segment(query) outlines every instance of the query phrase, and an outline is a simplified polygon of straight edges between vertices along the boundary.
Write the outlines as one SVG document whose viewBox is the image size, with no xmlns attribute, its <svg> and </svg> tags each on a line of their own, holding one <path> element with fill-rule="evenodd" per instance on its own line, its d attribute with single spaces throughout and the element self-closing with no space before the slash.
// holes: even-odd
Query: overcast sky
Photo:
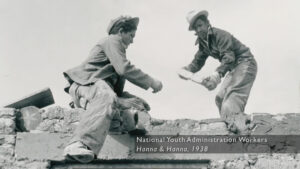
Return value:
<svg viewBox="0 0 300 169">
<path fill-rule="evenodd" d="M 284 1 L 276 0 L 228 0 L 224 1 L 210 0 L 113 0 L 107 1 L 98 0 L 0 0 L 0 105 L 4 105 L 45 87 L 50 87 L 57 105 L 66 107 L 70 100 L 69 96 L 62 90 L 66 84 L 62 72 L 79 64 L 87 57 L 90 50 L 101 38 L 107 36 L 106 29 L 110 20 L 121 15 L 128 15 L 141 17 L 134 43 L 127 49 L 127 57 L 135 65 L 154 77 L 161 80 L 165 86 L 159 94 L 153 94 L 127 82 L 126 90 L 146 99 L 152 107 L 150 113 L 154 118 L 171 119 L 184 118 L 199 119 L 219 117 L 214 99 L 218 88 L 210 92 L 203 87 L 194 83 L 181 80 L 177 76 L 176 71 L 187 64 L 192 60 L 197 48 L 194 44 L 196 38 L 193 32 L 188 31 L 188 24 L 185 17 L 190 10 L 205 9 L 209 11 L 209 18 L 212 26 L 227 30 L 243 43 L 250 48 L 258 63 L 258 73 L 246 109 L 246 113 L 264 112 L 273 113 L 287 113 L 300 112 L 300 19 L 299 0 L 288 0 Z M 211 74 L 219 64 L 216 60 L 209 58 L 199 75 L 203 76 Z"/>
</svg>

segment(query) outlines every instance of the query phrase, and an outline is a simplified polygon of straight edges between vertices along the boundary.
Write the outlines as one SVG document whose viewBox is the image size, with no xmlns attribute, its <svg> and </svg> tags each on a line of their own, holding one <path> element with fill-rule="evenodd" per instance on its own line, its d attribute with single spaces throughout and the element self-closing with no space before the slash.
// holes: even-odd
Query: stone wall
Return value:
<svg viewBox="0 0 300 169">
<path fill-rule="evenodd" d="M 38 168 L 45 169 L 47 168 L 80 167 L 80 164 L 65 162 L 62 156 L 62 150 L 66 145 L 78 123 L 81 115 L 84 111 L 80 109 L 69 109 L 56 106 L 45 109 L 38 109 L 34 107 L 28 107 L 20 110 L 9 108 L 4 108 L 0 109 L 0 168 L 17 168 L 21 169 L 26 168 Z M 134 152 L 134 137 L 127 134 L 117 135 L 110 133 L 107 138 L 101 151 L 98 156 L 98 160 L 91 164 L 100 168 L 101 162 L 106 161 L 122 160 L 118 164 L 123 165 L 124 161 L 129 160 L 138 161 L 142 159 L 143 163 L 151 161 L 166 161 L 170 160 L 174 162 L 183 161 L 191 167 L 196 165 L 190 162 L 196 162 L 199 167 L 201 163 L 203 168 L 226 168 L 230 169 L 235 168 L 250 168 L 254 169 L 267 168 L 300 168 L 300 155 L 295 153 L 283 154 L 201 154 L 153 154 L 149 153 L 145 154 L 138 154 Z M 153 119 L 145 112 L 139 112 L 139 123 L 145 127 L 149 135 L 235 135 L 228 130 L 226 124 L 220 119 L 193 120 L 189 119 L 171 120 L 165 120 Z M 286 114 L 272 115 L 265 113 L 255 113 L 251 115 L 252 126 L 247 133 L 253 135 L 300 135 L 300 114 L 292 113 Z M 164 163 L 164 167 L 170 165 Z M 288 146 L 284 144 L 281 146 Z"/>
<path fill-rule="evenodd" d="M 0 111 L 0 168 L 7 169 L 25 169 L 29 168 L 36 169 L 43 169 L 48 168 L 50 167 L 50 163 L 47 159 L 43 160 L 37 160 L 25 158 L 18 158 L 15 152 L 16 148 L 15 148 L 17 140 L 16 139 L 16 116 L 19 111 L 15 109 L 11 108 L 2 108 Z"/>
</svg>

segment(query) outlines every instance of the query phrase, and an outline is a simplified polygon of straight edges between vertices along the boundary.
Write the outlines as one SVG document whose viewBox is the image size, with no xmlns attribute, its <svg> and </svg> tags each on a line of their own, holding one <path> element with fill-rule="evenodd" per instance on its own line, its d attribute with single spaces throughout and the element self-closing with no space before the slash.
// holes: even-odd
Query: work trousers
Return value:
<svg viewBox="0 0 300 169">
<path fill-rule="evenodd" d="M 76 129 L 72 138 L 69 143 L 70 144 L 75 142 L 80 141 L 87 146 L 97 155 L 100 151 L 104 143 L 106 137 L 110 128 L 112 120 L 119 115 L 119 111 L 117 107 L 117 96 L 111 87 L 103 80 L 98 80 L 95 84 L 88 86 L 82 86 L 75 83 L 71 85 L 70 89 L 70 93 L 79 108 L 80 107 L 87 110 L 83 113 L 82 112 L 80 119 L 79 124 Z"/>
<path fill-rule="evenodd" d="M 257 73 L 257 64 L 254 58 L 251 59 L 241 60 L 234 69 L 227 74 L 224 79 L 220 89 L 215 99 L 220 114 L 222 119 L 227 120 L 228 116 L 232 116 L 233 114 L 244 113 L 245 107 L 252 87 Z"/>
</svg>

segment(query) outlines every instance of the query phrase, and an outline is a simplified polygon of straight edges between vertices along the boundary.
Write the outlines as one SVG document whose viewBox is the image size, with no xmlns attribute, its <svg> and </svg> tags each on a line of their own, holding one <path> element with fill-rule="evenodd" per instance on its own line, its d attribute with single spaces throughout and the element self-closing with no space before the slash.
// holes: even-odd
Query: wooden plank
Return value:
<svg viewBox="0 0 300 169">
<path fill-rule="evenodd" d="M 39 91 L 33 93 L 20 99 L 19 100 L 5 106 L 6 107 L 19 109 L 24 107 L 31 106 L 35 106 L 39 108 L 42 108 L 52 104 L 54 104 L 54 99 L 51 91 L 50 88 L 46 88 Z"/>
<path fill-rule="evenodd" d="M 120 161 L 108 160 L 106 161 L 102 160 L 104 161 L 99 161 L 99 163 L 96 162 L 88 164 L 71 163 L 61 164 L 55 164 L 51 165 L 52 169 L 112 169 L 110 168 L 119 169 L 197 169 L 202 168 L 204 169 L 209 168 L 210 164 L 210 160 L 200 160 L 196 161 L 184 160 L 172 160 L 168 161 L 164 160 L 159 160 L 155 161 L 147 160 L 142 161 L 136 160 L 118 160 Z"/>
</svg>

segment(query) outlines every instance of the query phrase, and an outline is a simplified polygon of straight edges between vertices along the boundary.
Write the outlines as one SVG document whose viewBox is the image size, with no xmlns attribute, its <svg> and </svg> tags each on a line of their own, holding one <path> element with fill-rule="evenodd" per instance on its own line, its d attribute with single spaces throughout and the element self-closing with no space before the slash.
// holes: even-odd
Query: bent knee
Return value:
<svg viewBox="0 0 300 169">
<path fill-rule="evenodd" d="M 103 93 L 102 94 L 100 98 L 99 95 L 93 99 L 93 101 L 89 104 L 87 109 L 94 109 L 94 111 L 99 113 L 101 116 L 105 116 L 109 118 L 110 119 L 112 119 L 118 111 L 117 105 L 116 102 L 116 97 L 112 96 L 111 97 Z M 108 97 L 102 97 L 106 95 Z"/>
<path fill-rule="evenodd" d="M 102 98 L 104 102 L 105 101 L 112 104 L 116 100 L 117 96 L 115 92 L 112 89 L 105 81 L 100 80 L 95 83 L 95 94 L 94 98 Z"/>
<path fill-rule="evenodd" d="M 226 115 L 239 114 L 237 113 L 243 112 L 243 109 L 241 105 L 237 103 L 233 102 L 226 102 L 222 104 L 221 110 L 221 114 Z"/>
</svg>

